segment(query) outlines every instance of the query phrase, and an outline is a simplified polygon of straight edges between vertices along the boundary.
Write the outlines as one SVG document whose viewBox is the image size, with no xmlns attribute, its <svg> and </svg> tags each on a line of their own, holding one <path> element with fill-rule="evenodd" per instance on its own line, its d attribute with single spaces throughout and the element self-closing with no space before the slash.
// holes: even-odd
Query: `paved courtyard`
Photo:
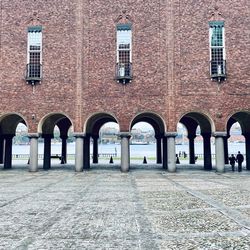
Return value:
<svg viewBox="0 0 250 250">
<path fill-rule="evenodd" d="M 163 249 L 250 249 L 250 172 L 232 173 L 228 168 L 226 173 L 220 175 L 214 171 L 208 172 L 193 168 L 182 167 L 177 173 L 171 174 L 155 166 L 132 167 L 131 171 L 126 174 L 121 173 L 118 166 L 94 166 L 91 170 L 80 173 L 75 173 L 70 165 L 66 167 L 54 167 L 49 171 L 40 171 L 36 173 L 30 173 L 24 168 L 15 166 L 11 171 L 0 170 L 0 249 Z"/>
</svg>

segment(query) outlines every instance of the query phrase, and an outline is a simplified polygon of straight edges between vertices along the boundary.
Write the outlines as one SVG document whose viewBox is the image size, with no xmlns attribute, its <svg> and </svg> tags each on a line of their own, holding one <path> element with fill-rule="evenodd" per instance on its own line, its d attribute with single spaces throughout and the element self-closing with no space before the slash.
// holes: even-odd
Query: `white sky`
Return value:
<svg viewBox="0 0 250 250">
<path fill-rule="evenodd" d="M 139 122 L 137 123 L 132 127 L 136 129 L 141 129 L 143 131 L 153 130 L 153 128 L 149 123 L 143 122 Z M 110 127 L 114 128 L 119 129 L 119 125 L 117 123 L 111 122 L 107 122 L 109 123 L 104 124 L 104 127 Z"/>
</svg>

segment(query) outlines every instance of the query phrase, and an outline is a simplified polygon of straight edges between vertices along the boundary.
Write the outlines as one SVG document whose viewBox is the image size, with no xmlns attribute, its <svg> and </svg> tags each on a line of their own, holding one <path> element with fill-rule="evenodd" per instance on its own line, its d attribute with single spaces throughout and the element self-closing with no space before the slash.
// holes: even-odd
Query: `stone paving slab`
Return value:
<svg viewBox="0 0 250 250">
<path fill-rule="evenodd" d="M 190 168 L 183 168 L 176 173 L 171 174 L 162 170 L 158 166 L 150 165 L 145 167 L 133 165 L 132 171 L 125 174 L 120 172 L 118 166 L 111 167 L 104 165 L 93 165 L 91 170 L 80 173 L 75 173 L 70 165 L 65 167 L 55 167 L 48 171 L 41 170 L 37 173 L 30 173 L 24 168 L 15 167 L 11 170 L 6 171 L 0 170 L 0 249 L 117 249 L 230 249 L 250 249 L 250 172 L 232 173 L 229 168 L 225 174 L 219 174 L 214 171 L 209 172 Z"/>
</svg>

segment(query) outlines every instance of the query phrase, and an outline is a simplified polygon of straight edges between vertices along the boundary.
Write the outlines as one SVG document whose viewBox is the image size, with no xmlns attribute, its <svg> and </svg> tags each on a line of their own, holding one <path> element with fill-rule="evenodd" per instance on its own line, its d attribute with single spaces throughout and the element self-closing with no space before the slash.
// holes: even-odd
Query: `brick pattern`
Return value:
<svg viewBox="0 0 250 250">
<path fill-rule="evenodd" d="M 177 123 L 184 114 L 191 111 L 202 112 L 212 118 L 217 131 L 225 130 L 227 119 L 235 112 L 241 110 L 249 110 L 250 92 L 250 82 L 249 57 L 250 53 L 249 38 L 250 17 L 248 13 L 250 9 L 250 3 L 245 1 L 221 0 L 216 7 L 210 1 L 200 0 L 196 1 L 158 0 L 153 1 L 105 0 L 82 1 L 52 0 L 15 0 L 11 1 L 1 0 L 0 53 L 0 115 L 12 112 L 16 112 L 23 116 L 27 122 L 30 132 L 36 132 L 39 122 L 46 115 L 56 112 L 65 114 L 72 120 L 75 132 L 80 132 L 89 117 L 94 113 L 105 112 L 112 114 L 119 120 L 121 131 L 127 131 L 132 119 L 141 112 L 152 112 L 162 117 L 167 126 L 168 131 L 175 131 Z M 115 77 L 116 49 L 116 23 L 120 16 L 128 16 L 132 22 L 133 37 L 132 44 L 133 81 L 125 86 L 116 82 Z M 210 80 L 209 71 L 209 56 L 208 21 L 217 17 L 225 20 L 226 53 L 228 74 L 227 80 L 219 84 Z M 24 81 L 25 74 L 27 42 L 27 26 L 43 25 L 43 79 L 41 84 L 33 88 Z M 31 120 L 34 113 L 36 118 Z"/>
</svg>

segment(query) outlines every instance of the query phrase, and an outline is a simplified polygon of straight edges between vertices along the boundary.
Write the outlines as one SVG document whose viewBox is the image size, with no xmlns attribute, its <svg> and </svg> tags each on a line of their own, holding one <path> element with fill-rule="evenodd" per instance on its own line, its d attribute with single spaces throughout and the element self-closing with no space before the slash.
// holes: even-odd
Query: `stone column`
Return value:
<svg viewBox="0 0 250 250">
<path fill-rule="evenodd" d="M 228 140 L 229 136 L 225 136 L 227 137 L 223 137 L 224 143 L 224 154 L 225 164 L 229 164 L 229 160 L 228 157 L 229 159 L 228 150 Z"/>
<path fill-rule="evenodd" d="M 44 136 L 43 134 L 44 142 L 44 151 L 43 168 L 45 170 L 47 170 L 51 168 L 51 141 L 52 135 L 50 134 L 45 134 Z"/>
<path fill-rule="evenodd" d="M 28 134 L 28 136 L 30 139 L 30 153 L 29 170 L 31 172 L 37 172 L 38 170 L 38 142 L 39 134 L 35 133 L 32 133 Z"/>
<path fill-rule="evenodd" d="M 60 137 L 62 141 L 61 157 L 61 164 L 63 164 L 67 163 L 67 140 L 68 136 L 67 135 L 64 135 L 60 136 Z"/>
<path fill-rule="evenodd" d="M 246 169 L 249 170 L 250 170 L 250 135 L 249 133 L 245 133 L 244 135 L 245 139 L 246 155 L 246 160 L 245 158 L 246 162 Z"/>
<path fill-rule="evenodd" d="M 216 159 L 216 168 L 217 172 L 223 173 L 225 170 L 225 162 L 224 145 L 224 139 L 226 136 L 227 135 L 226 132 L 216 132 L 214 133 L 215 141 Z"/>
<path fill-rule="evenodd" d="M 94 135 L 92 136 L 93 140 L 93 163 L 97 164 L 98 162 L 98 140 L 99 136 L 98 135 Z"/>
<path fill-rule="evenodd" d="M 210 143 L 211 134 L 207 133 L 202 133 L 204 134 L 201 134 L 203 138 L 204 158 L 204 169 L 207 170 L 212 170 L 212 166 L 211 153 L 211 141 Z"/>
<path fill-rule="evenodd" d="M 2 135 L 0 137 L 0 164 L 3 164 L 4 152 L 4 139 Z"/>
<path fill-rule="evenodd" d="M 163 160 L 163 169 L 168 169 L 168 151 L 167 142 L 167 138 L 165 135 L 162 140 L 162 144 L 163 152 L 162 156 Z"/>
<path fill-rule="evenodd" d="M 5 144 L 4 161 L 4 169 L 10 169 L 12 166 L 12 140 L 14 136 L 14 135 L 9 134 L 11 135 L 4 135 L 5 140 Z"/>
<path fill-rule="evenodd" d="M 85 135 L 86 134 L 80 133 L 74 133 L 73 135 L 75 138 L 75 171 L 78 172 L 82 172 L 83 170 L 83 142 Z"/>
<path fill-rule="evenodd" d="M 161 164 L 162 162 L 162 137 L 160 135 L 156 135 L 158 136 L 155 136 L 156 140 L 156 162 L 157 164 Z"/>
<path fill-rule="evenodd" d="M 176 157 L 175 142 L 175 138 L 177 135 L 177 133 L 175 132 L 168 132 L 166 133 L 167 141 L 168 158 L 168 171 L 172 173 L 175 172 L 176 172 Z"/>
<path fill-rule="evenodd" d="M 83 160 L 83 168 L 85 169 L 89 169 L 90 167 L 90 136 L 86 135 L 84 138 L 83 155 L 84 155 Z"/>
<path fill-rule="evenodd" d="M 191 134 L 188 135 L 189 143 L 189 164 L 195 164 L 195 151 L 194 144 L 194 140 L 196 136 L 197 135 Z"/>
<path fill-rule="evenodd" d="M 128 132 L 123 132 L 119 135 L 121 139 L 121 171 L 123 172 L 127 172 L 129 171 L 130 163 L 130 153 L 129 144 L 129 140 L 131 136 L 132 135 Z"/>
</svg>

